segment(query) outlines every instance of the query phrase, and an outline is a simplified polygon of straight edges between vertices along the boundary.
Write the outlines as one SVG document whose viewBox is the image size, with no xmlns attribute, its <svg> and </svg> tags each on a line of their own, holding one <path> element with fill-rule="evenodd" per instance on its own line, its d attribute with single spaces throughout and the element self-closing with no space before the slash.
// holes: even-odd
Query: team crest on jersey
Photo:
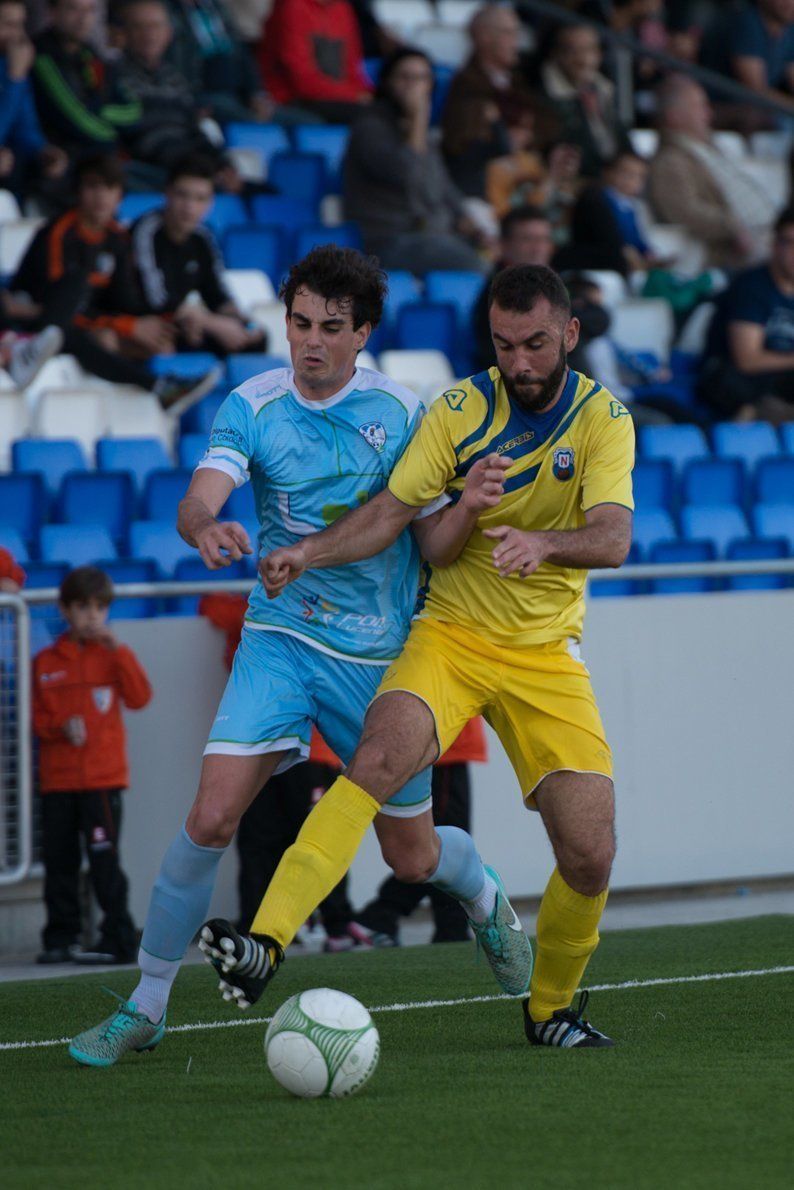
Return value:
<svg viewBox="0 0 794 1190">
<path fill-rule="evenodd" d="M 575 468 L 575 453 L 572 447 L 562 447 L 555 450 L 553 454 L 552 463 L 552 470 L 555 477 L 561 481 L 565 481 L 569 480 L 574 476 Z"/>
<path fill-rule="evenodd" d="M 386 432 L 385 428 L 381 422 L 369 422 L 359 426 L 359 431 L 369 445 L 379 454 L 383 452 L 386 442 Z"/>
<path fill-rule="evenodd" d="M 112 704 L 113 695 L 113 691 L 111 687 L 97 687 L 92 689 L 92 694 L 95 707 L 101 714 L 105 714 L 109 711 Z"/>
</svg>

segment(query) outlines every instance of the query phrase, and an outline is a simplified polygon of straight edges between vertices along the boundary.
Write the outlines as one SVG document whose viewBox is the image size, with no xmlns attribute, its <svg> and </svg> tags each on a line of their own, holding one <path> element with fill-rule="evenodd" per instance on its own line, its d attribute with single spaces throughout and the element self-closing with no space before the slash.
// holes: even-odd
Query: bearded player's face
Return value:
<svg viewBox="0 0 794 1190">
<path fill-rule="evenodd" d="M 498 363 L 509 397 L 528 412 L 540 412 L 551 406 L 559 396 L 566 376 L 567 356 L 578 340 L 579 324 L 577 319 L 567 317 L 542 297 L 528 312 L 506 311 L 494 303 L 490 309 L 490 326 Z"/>
</svg>

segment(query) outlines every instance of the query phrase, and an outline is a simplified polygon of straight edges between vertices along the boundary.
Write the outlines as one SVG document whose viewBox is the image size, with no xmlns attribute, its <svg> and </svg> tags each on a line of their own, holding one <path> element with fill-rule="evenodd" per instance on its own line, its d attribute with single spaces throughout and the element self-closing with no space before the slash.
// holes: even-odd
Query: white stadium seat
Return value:
<svg viewBox="0 0 794 1190">
<path fill-rule="evenodd" d="M 683 353 L 691 355 L 699 355 L 704 351 L 709 328 L 715 309 L 715 303 L 709 302 L 704 302 L 695 307 L 682 328 L 677 343 L 677 349 Z"/>
<path fill-rule="evenodd" d="M 629 136 L 632 147 L 635 153 L 643 157 L 649 158 L 655 155 L 658 146 L 659 136 L 658 131 L 654 129 L 642 128 L 629 129 Z"/>
<path fill-rule="evenodd" d="M 583 271 L 586 276 L 599 286 L 606 306 L 611 309 L 615 306 L 629 297 L 626 282 L 619 272 L 611 270 L 604 270 L 588 269 Z"/>
<path fill-rule="evenodd" d="M 673 224 L 655 224 L 649 223 L 646 227 L 647 238 L 657 256 L 672 260 L 674 269 L 687 276 L 695 276 L 702 270 L 705 257 L 704 248 L 702 244 L 688 235 L 681 226 Z"/>
<path fill-rule="evenodd" d="M 237 307 L 247 316 L 256 305 L 273 301 L 277 297 L 271 280 L 263 271 L 256 269 L 227 269 L 224 273 L 224 280 Z"/>
<path fill-rule="evenodd" d="M 137 438 L 142 437 L 159 439 L 171 451 L 177 426 L 175 419 L 164 412 L 156 396 L 138 388 L 116 385 L 105 394 L 105 407 L 107 422 L 107 436 L 118 438 Z"/>
<path fill-rule="evenodd" d="M 434 20 L 436 15 L 432 5 L 428 0 L 375 0 L 374 11 L 377 21 L 387 28 L 404 35 L 412 33 L 417 26 L 430 23 Z"/>
<path fill-rule="evenodd" d="M 420 26 L 413 31 L 412 44 L 422 50 L 435 62 L 457 69 L 463 64 L 470 52 L 470 41 L 465 29 L 436 22 Z"/>
<path fill-rule="evenodd" d="M 0 189 L 0 224 L 13 221 L 19 221 L 22 216 L 18 203 L 14 195 L 8 190 Z"/>
<path fill-rule="evenodd" d="M 742 169 L 751 176 L 768 197 L 775 208 L 782 208 L 787 204 L 789 189 L 789 174 L 788 163 L 784 160 L 764 159 L 747 157 L 742 163 Z"/>
<path fill-rule="evenodd" d="M 42 393 L 38 401 L 32 429 L 36 436 L 46 438 L 74 438 L 81 444 L 88 457 L 92 457 L 97 439 L 106 435 L 108 430 L 108 411 L 106 395 L 100 392 L 80 389 L 50 389 Z"/>
<path fill-rule="evenodd" d="M 744 159 L 747 155 L 747 143 L 744 137 L 740 133 L 733 131 L 718 131 L 713 134 L 713 140 L 715 144 L 723 153 L 736 159 Z"/>
<path fill-rule="evenodd" d="M 28 405 L 23 394 L 16 391 L 8 391 L 4 389 L 0 393 L 0 470 L 4 471 L 9 469 L 11 464 L 11 444 L 15 439 L 22 438 L 28 435 L 30 427 L 30 418 Z"/>
<path fill-rule="evenodd" d="M 284 304 L 276 299 L 265 303 L 259 303 L 253 307 L 250 313 L 251 320 L 266 330 L 268 335 L 267 352 L 271 354 L 289 358 L 289 347 L 286 335 L 286 310 Z"/>
<path fill-rule="evenodd" d="M 446 25 L 461 27 L 468 25 L 472 17 L 483 5 L 482 0 L 439 0 L 436 6 L 439 21 Z"/>
<path fill-rule="evenodd" d="M 639 298 L 619 304 L 612 312 L 611 336 L 620 346 L 629 351 L 650 351 L 663 361 L 668 359 L 673 337 L 674 327 L 672 312 L 668 303 L 661 299 L 649 299 Z"/>
<path fill-rule="evenodd" d="M 439 350 L 391 350 L 382 352 L 379 358 L 380 370 L 392 379 L 414 391 L 424 403 L 428 404 L 453 383 L 455 377 L 447 357 Z"/>
<path fill-rule="evenodd" d="M 364 368 L 368 368 L 374 370 L 378 370 L 378 363 L 373 355 L 368 350 L 362 350 L 357 357 L 357 366 Z"/>
<path fill-rule="evenodd" d="M 755 158 L 782 160 L 787 158 L 792 148 L 792 136 L 789 132 L 779 131 L 766 131 L 753 134 L 750 139 L 751 155 Z"/>
<path fill-rule="evenodd" d="M 24 218 L 12 221 L 0 223 L 0 274 L 10 276 L 15 272 L 25 253 L 29 244 L 39 227 L 43 224 L 44 220 L 40 218 Z"/>
</svg>

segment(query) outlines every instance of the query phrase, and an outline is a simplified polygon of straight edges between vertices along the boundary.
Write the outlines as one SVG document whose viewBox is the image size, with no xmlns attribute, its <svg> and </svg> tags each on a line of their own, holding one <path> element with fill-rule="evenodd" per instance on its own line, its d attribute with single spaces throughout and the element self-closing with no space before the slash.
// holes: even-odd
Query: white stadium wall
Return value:
<svg viewBox="0 0 794 1190">
<path fill-rule="evenodd" d="M 674 885 L 794 873 L 794 592 L 594 600 L 589 606 L 583 647 L 615 756 L 619 844 L 612 888 Z M 130 878 L 134 916 L 143 921 L 149 890 L 166 844 L 187 813 L 195 787 L 205 737 L 225 680 L 222 636 L 199 618 L 118 622 L 119 634 L 135 648 L 150 673 L 156 695 L 147 710 L 127 716 L 133 785 L 127 795 L 122 855 Z M 551 868 L 551 853 L 538 817 L 522 809 L 515 779 L 495 737 L 490 732 L 491 761 L 474 769 L 474 835 L 484 857 L 499 868 L 512 895 L 535 895 L 541 893 Z M 363 904 L 386 873 L 371 831 L 353 867 L 352 900 Z M 232 853 L 224 860 L 212 911 L 234 916 L 236 863 Z"/>
</svg>

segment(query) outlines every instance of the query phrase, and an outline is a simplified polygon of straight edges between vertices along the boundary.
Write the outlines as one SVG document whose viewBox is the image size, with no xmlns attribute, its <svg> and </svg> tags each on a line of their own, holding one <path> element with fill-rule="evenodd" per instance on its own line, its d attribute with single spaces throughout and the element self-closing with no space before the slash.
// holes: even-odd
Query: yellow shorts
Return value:
<svg viewBox="0 0 794 1190">
<path fill-rule="evenodd" d="M 592 772 L 612 778 L 612 760 L 585 664 L 579 659 L 577 642 L 563 641 L 519 649 L 502 648 L 459 626 L 430 619 L 415 621 L 401 654 L 388 668 L 374 697 L 393 691 L 407 691 L 424 701 L 434 716 L 440 753 L 445 751 L 472 717 L 482 714 L 498 734 L 519 780 L 523 798 L 530 808 L 535 808 L 534 791 L 546 775 L 561 770 Z"/>
</svg>

